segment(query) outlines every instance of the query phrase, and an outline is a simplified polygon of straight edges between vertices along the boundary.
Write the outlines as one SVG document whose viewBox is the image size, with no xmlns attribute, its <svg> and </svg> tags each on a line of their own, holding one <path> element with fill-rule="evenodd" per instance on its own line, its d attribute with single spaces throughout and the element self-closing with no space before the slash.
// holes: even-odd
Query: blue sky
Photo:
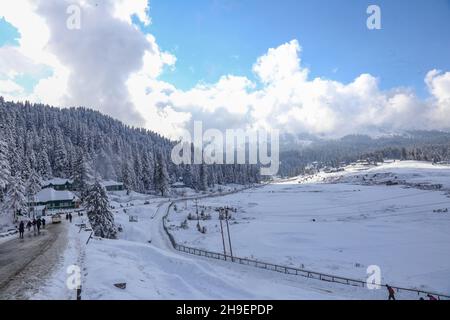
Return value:
<svg viewBox="0 0 450 320">
<path fill-rule="evenodd" d="M 83 0 L 48 0 L 40 2 L 37 8 L 35 0 L 23 0 L 19 2 L 0 2 L 0 94 L 8 99 L 26 99 L 58 106 L 88 106 L 133 125 L 140 126 L 177 138 L 183 128 L 189 128 L 193 121 L 204 121 L 211 128 L 276 128 L 284 131 L 315 134 L 332 137 L 355 133 L 379 134 L 418 129 L 437 129 L 450 130 L 450 0 L 197 0 L 193 1 L 171 0 L 103 0 L 94 6 Z M 366 9 L 373 3 L 381 8 L 381 30 L 368 30 Z M 67 8 L 75 3 L 80 9 L 80 29 L 67 28 Z M 205 82 L 209 86 L 196 86 Z M 310 71 L 307 78 L 305 68 Z"/>
<path fill-rule="evenodd" d="M 161 79 L 171 83 L 181 89 L 190 89 L 199 82 L 214 83 L 224 74 L 243 75 L 253 80 L 252 67 L 258 57 L 264 54 L 267 50 L 294 39 L 298 39 L 303 49 L 301 54 L 302 64 L 310 69 L 312 78 L 318 76 L 347 83 L 362 73 L 369 73 L 379 78 L 381 88 L 412 87 L 421 96 L 427 95 L 423 78 L 430 69 L 450 70 L 450 0 L 370 0 L 317 0 L 311 1 L 289 0 L 278 1 L 270 0 L 199 0 L 193 1 L 170 0 L 150 0 L 151 25 L 141 29 L 154 35 L 162 49 L 170 52 L 177 57 L 176 68 L 166 70 Z M 17 29 L 4 20 L 0 18 L 0 46 L 17 45 L 20 34 Z M 366 28 L 366 7 L 371 4 L 380 5 L 382 12 L 382 30 L 371 31 Z M 29 89 L 37 80 L 24 76 L 20 81 Z"/>
<path fill-rule="evenodd" d="M 200 81 L 213 83 L 223 74 L 243 75 L 253 78 L 251 68 L 256 59 L 270 49 L 293 39 L 298 39 L 303 49 L 301 56 L 303 65 L 310 69 L 312 77 L 319 76 L 347 83 L 362 73 L 369 73 L 380 78 L 380 85 L 383 90 L 401 86 L 414 87 L 419 95 L 425 94 L 424 75 L 432 69 L 450 70 L 450 0 L 379 0 L 375 1 L 355 0 L 344 1 L 336 0 L 318 0 L 310 1 L 288 0 L 279 1 L 269 0 L 208 0 L 182 1 L 152 0 L 149 5 L 152 24 L 148 28 L 163 49 L 173 53 L 178 59 L 175 71 L 166 71 L 162 78 L 180 88 L 189 89 Z M 369 31 L 366 27 L 366 8 L 371 4 L 380 5 L 382 12 L 382 30 Z"/>
<path fill-rule="evenodd" d="M 18 41 L 20 38 L 20 34 L 18 30 L 3 18 L 0 18 L 0 48 L 1 46 L 10 45 L 16 46 L 18 45 Z"/>
</svg>

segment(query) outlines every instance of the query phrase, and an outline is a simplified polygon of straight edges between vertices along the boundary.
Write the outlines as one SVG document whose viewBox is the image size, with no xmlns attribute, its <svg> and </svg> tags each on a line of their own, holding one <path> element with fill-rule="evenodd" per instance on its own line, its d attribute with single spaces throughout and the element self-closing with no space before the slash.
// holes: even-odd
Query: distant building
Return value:
<svg viewBox="0 0 450 320">
<path fill-rule="evenodd" d="M 53 179 L 45 181 L 42 184 L 42 189 L 51 188 L 58 191 L 68 190 L 72 190 L 73 182 L 73 181 L 69 179 L 57 178 L 53 178 Z"/>
<path fill-rule="evenodd" d="M 56 190 L 52 188 L 45 188 L 40 191 L 35 197 L 35 203 L 30 204 L 35 207 L 45 206 L 45 209 L 51 210 L 60 209 L 72 209 L 79 208 L 81 201 L 76 195 L 69 191 L 65 190 Z"/>
<path fill-rule="evenodd" d="M 40 216 L 44 216 L 46 215 L 47 207 L 44 205 L 37 205 L 35 206 L 31 206 L 30 209 L 30 216 L 34 216 L 38 217 Z"/>
<path fill-rule="evenodd" d="M 370 164 L 370 160 L 367 159 L 365 160 L 357 160 L 356 164 L 359 165 L 365 166 L 369 166 L 371 163 Z"/>
<path fill-rule="evenodd" d="M 125 188 L 124 183 L 111 180 L 107 180 L 109 181 L 105 181 L 101 182 L 101 184 L 106 190 L 110 192 L 113 191 L 121 191 L 125 190 Z"/>
<path fill-rule="evenodd" d="M 170 186 L 175 189 L 180 189 L 188 187 L 183 183 L 184 182 L 179 181 L 174 183 Z"/>
</svg>

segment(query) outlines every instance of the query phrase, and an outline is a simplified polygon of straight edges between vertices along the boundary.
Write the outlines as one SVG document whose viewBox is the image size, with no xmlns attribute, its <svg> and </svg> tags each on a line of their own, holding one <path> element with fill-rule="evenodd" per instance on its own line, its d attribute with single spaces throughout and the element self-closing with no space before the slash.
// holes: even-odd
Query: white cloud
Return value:
<svg viewBox="0 0 450 320">
<path fill-rule="evenodd" d="M 339 136 L 351 133 L 371 133 L 383 130 L 430 129 L 450 129 L 450 74 L 432 70 L 424 77 L 430 93 L 428 100 L 419 99 L 412 90 L 399 87 L 385 92 L 379 88 L 379 79 L 369 74 L 362 74 L 349 83 L 343 83 L 318 77 L 313 79 L 309 78 L 309 70 L 302 65 L 300 44 L 296 39 L 272 49 L 255 61 L 253 68 L 257 83 L 243 76 L 225 75 L 215 84 L 199 84 L 190 90 L 184 91 L 158 79 L 166 68 L 175 68 L 176 56 L 161 50 L 152 34 L 145 34 L 132 23 L 132 15 L 148 26 L 151 22 L 147 0 L 104 0 L 96 4 L 83 0 L 16 0 L 13 5 L 0 2 L 0 13 L 21 32 L 20 46 L 16 48 L 6 47 L 0 49 L 0 94 L 63 106 L 82 105 L 97 109 L 130 124 L 140 125 L 172 137 L 177 137 L 182 129 L 197 120 L 204 120 L 205 127 L 224 128 L 274 128 L 292 132 L 305 132 L 330 136 Z M 28 95 L 12 79 L 19 74 L 39 73 L 42 68 L 51 68 L 53 75 L 39 82 L 32 93 Z M 69 30 L 65 27 L 67 6 L 77 2 L 82 10 L 81 30 Z"/>
<path fill-rule="evenodd" d="M 148 4 L 148 0 L 115 0 L 114 5 L 114 17 L 122 20 L 132 24 L 132 16 L 134 15 L 138 17 L 140 21 L 147 25 L 151 24 L 151 20 L 148 14 L 149 7 Z"/>
<path fill-rule="evenodd" d="M 8 98 L 11 94 L 19 94 L 23 92 L 23 88 L 14 82 L 10 80 L 0 80 L 0 92 L 4 93 Z"/>
<path fill-rule="evenodd" d="M 279 82 L 291 79 L 303 80 L 307 78 L 308 70 L 300 68 L 300 61 L 299 54 L 301 50 L 300 46 L 297 40 L 293 40 L 290 42 L 282 45 L 277 48 L 272 48 L 268 50 L 268 53 L 259 58 L 253 68 L 254 73 L 258 76 L 261 81 L 266 84 L 275 84 Z"/>
<path fill-rule="evenodd" d="M 432 116 L 433 122 L 437 124 L 442 127 L 450 127 L 450 72 L 443 73 L 437 70 L 432 70 L 426 75 L 425 81 L 432 96 L 431 104 L 432 112 Z"/>
</svg>

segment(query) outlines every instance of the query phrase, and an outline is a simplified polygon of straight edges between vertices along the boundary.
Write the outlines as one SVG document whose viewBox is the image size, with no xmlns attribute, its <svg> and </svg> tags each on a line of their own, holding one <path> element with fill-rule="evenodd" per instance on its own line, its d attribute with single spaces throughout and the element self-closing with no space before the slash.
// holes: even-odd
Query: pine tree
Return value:
<svg viewBox="0 0 450 320">
<path fill-rule="evenodd" d="M 145 152 L 143 156 L 142 169 L 142 182 L 144 189 L 145 193 L 151 190 L 153 182 L 153 169 L 152 160 L 149 153 Z"/>
<path fill-rule="evenodd" d="M 124 160 L 122 164 L 122 179 L 121 179 L 128 193 L 132 190 L 133 184 L 133 174 L 131 169 L 127 160 Z"/>
<path fill-rule="evenodd" d="M 192 173 L 192 169 L 190 165 L 183 165 L 184 167 L 182 174 L 184 186 L 185 185 L 189 187 L 193 187 L 193 180 Z"/>
<path fill-rule="evenodd" d="M 25 195 L 25 190 L 23 182 L 20 176 L 12 176 L 8 187 L 8 191 L 6 196 L 4 208 L 6 212 L 10 213 L 12 218 L 12 222 L 16 223 L 18 214 L 24 214 L 27 210 L 27 201 Z"/>
<path fill-rule="evenodd" d="M 43 146 L 39 152 L 37 162 L 38 160 L 37 168 L 38 174 L 44 179 L 49 179 L 52 175 L 52 170 L 47 151 L 48 150 L 44 147 Z"/>
<path fill-rule="evenodd" d="M 86 209 L 87 209 L 87 214 L 95 235 L 96 236 L 109 239 L 116 239 L 118 231 L 114 221 L 114 217 L 112 213 L 109 208 L 109 200 L 105 189 L 101 185 L 98 180 L 88 191 L 84 200 Z"/>
<path fill-rule="evenodd" d="M 90 170 L 87 162 L 85 159 L 85 155 L 84 157 L 83 152 L 79 152 L 74 163 L 71 178 L 73 181 L 73 185 L 74 189 L 82 193 L 86 190 L 89 180 L 93 177 L 89 175 L 91 170 Z"/>
<path fill-rule="evenodd" d="M 8 147 L 7 142 L 0 138 L 0 200 L 2 200 L 3 191 L 6 187 L 9 182 L 10 178 L 11 171 L 9 162 Z"/>
<path fill-rule="evenodd" d="M 54 167 L 53 174 L 58 177 L 65 178 L 67 178 L 66 173 L 67 173 L 68 163 L 68 159 L 67 152 L 60 134 L 57 134 L 56 139 L 56 143 L 54 153 Z"/>
<path fill-rule="evenodd" d="M 36 171 L 32 170 L 31 169 L 28 179 L 26 183 L 25 192 L 28 204 L 34 204 L 36 201 L 36 195 L 41 189 L 41 181 Z"/>
<path fill-rule="evenodd" d="M 169 178 L 165 162 L 161 153 L 158 153 L 157 162 L 155 170 L 155 190 L 160 193 L 161 193 L 161 196 L 165 196 L 168 194 L 169 190 Z"/>
<path fill-rule="evenodd" d="M 200 179 L 198 187 L 200 191 L 206 191 L 208 186 L 208 182 L 207 175 L 208 177 L 207 169 L 205 164 L 201 164 L 200 167 Z"/>
</svg>

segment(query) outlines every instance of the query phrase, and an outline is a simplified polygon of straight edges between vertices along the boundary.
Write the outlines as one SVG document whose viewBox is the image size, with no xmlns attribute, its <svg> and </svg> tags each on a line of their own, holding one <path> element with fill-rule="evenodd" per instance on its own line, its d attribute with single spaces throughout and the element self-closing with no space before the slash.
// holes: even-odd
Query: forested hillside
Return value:
<svg viewBox="0 0 450 320">
<path fill-rule="evenodd" d="M 169 184 L 183 178 L 184 183 L 198 190 L 203 190 L 215 184 L 234 183 L 244 184 L 259 182 L 259 170 L 255 166 L 239 165 L 174 165 L 170 159 L 170 155 L 174 142 L 148 130 L 128 126 L 119 121 L 95 111 L 84 108 L 61 109 L 39 104 L 6 102 L 0 96 L 0 188 L 3 192 L 7 186 L 18 184 L 26 188 L 30 177 L 45 179 L 52 177 L 73 178 L 80 189 L 86 182 L 95 178 L 123 181 L 129 189 L 145 193 L 152 192 L 165 193 Z"/>
</svg>

